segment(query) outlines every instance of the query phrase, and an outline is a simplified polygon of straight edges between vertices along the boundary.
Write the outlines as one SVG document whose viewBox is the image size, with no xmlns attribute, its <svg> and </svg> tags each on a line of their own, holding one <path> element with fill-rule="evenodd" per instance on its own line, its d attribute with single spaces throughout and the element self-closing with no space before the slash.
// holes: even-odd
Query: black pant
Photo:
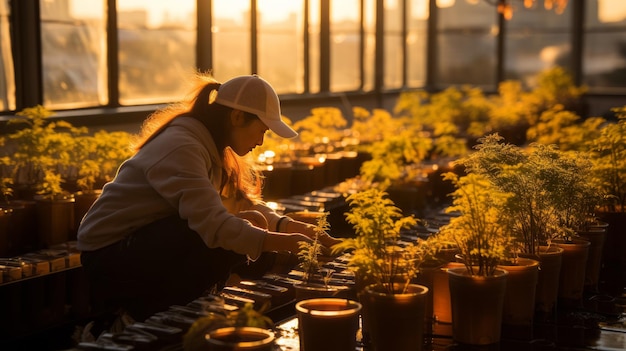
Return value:
<svg viewBox="0 0 626 351">
<path fill-rule="evenodd" d="M 89 279 L 94 307 L 105 312 L 112 312 L 123 307 L 135 319 L 140 321 L 175 304 L 185 304 L 200 296 L 213 287 L 220 289 L 231 273 L 236 272 L 243 276 L 256 276 L 262 274 L 272 264 L 273 255 L 263 255 L 254 265 L 248 266 L 246 256 L 220 248 L 208 248 L 197 233 L 190 229 L 185 221 L 176 216 L 158 220 L 140 229 L 125 239 L 99 250 L 81 253 L 81 261 Z"/>
</svg>

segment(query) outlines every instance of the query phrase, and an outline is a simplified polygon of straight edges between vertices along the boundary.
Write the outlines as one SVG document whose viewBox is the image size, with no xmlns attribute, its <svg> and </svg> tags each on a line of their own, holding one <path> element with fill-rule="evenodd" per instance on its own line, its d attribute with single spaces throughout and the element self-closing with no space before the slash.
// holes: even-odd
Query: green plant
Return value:
<svg viewBox="0 0 626 351">
<path fill-rule="evenodd" d="M 12 187 L 13 183 L 13 179 L 9 177 L 3 177 L 1 178 L 0 179 L 0 193 L 3 197 L 4 203 L 9 203 L 10 199 L 13 195 L 13 191 Z"/>
<path fill-rule="evenodd" d="M 595 140 L 593 147 L 594 173 L 596 182 L 604 191 L 606 198 L 603 204 L 604 210 L 612 212 L 626 212 L 626 106 L 621 107 L 617 107 L 613 109 L 618 119 L 617 123 L 608 123 L 602 127 L 600 134 Z"/>
<path fill-rule="evenodd" d="M 15 186 L 52 198 L 65 196 L 62 186 L 63 179 L 62 174 L 72 165 L 71 152 L 73 148 L 74 138 L 87 132 L 87 128 L 75 128 L 69 123 L 61 120 L 53 121 L 48 118 L 55 113 L 39 105 L 34 107 L 24 109 L 16 114 L 16 117 L 9 120 L 9 124 L 25 126 L 6 136 L 10 144 L 5 150 L 12 159 L 12 175 Z"/>
<path fill-rule="evenodd" d="M 468 174 L 479 174 L 493 184 L 493 191 L 510 194 L 502 207 L 507 213 L 507 228 L 515 237 L 521 251 L 530 254 L 535 254 L 541 246 L 549 245 L 552 239 L 569 237 L 582 228 L 590 218 L 594 208 L 598 202 L 600 193 L 590 178 L 591 165 L 586 154 L 579 152 L 566 152 L 558 150 L 555 145 L 547 145 L 535 143 L 524 149 L 518 146 L 503 142 L 503 138 L 495 133 L 480 139 L 475 152 L 457 161 L 465 167 Z"/>
<path fill-rule="evenodd" d="M 244 306 L 234 311 L 230 311 L 223 313 L 210 312 L 205 316 L 197 318 L 183 337 L 183 349 L 187 351 L 203 350 L 207 349 L 205 335 L 209 332 L 216 329 L 226 327 L 246 327 L 271 328 L 274 324 L 272 320 L 263 313 L 270 307 L 265 305 L 259 309 L 255 309 L 253 303 L 246 303 Z"/>
<path fill-rule="evenodd" d="M 576 113 L 572 111 L 565 110 L 562 105 L 558 104 L 541 113 L 538 122 L 527 130 L 527 137 L 528 141 L 549 145 L 553 144 L 558 146 L 560 150 L 566 151 L 570 150 L 581 151 L 589 151 L 593 145 L 593 141 L 599 137 L 602 125 L 606 123 L 606 119 L 599 117 L 590 117 L 583 120 Z"/>
<path fill-rule="evenodd" d="M 365 281 L 375 284 L 384 291 L 390 294 L 405 292 L 410 282 L 419 271 L 419 267 L 432 248 L 426 240 L 421 240 L 416 243 L 401 243 L 400 232 L 415 225 L 418 221 L 412 216 L 403 216 L 401 212 L 387 196 L 386 192 L 378 188 L 372 188 L 349 195 L 347 199 L 350 209 L 346 216 L 347 221 L 355 228 L 356 237 L 346 239 L 332 248 L 333 252 L 351 251 L 348 266 Z M 396 288 L 399 283 L 400 288 Z"/>
<path fill-rule="evenodd" d="M 549 196 L 558 222 L 558 226 L 562 228 L 561 235 L 570 238 L 586 228 L 589 224 L 595 220 L 594 212 L 601 202 L 602 198 L 601 190 L 593 180 L 592 171 L 593 164 L 588 153 L 575 151 L 562 151 L 553 144 L 548 145 L 540 144 L 531 144 L 529 157 L 530 167 L 537 171 L 537 179 L 544 187 L 545 191 Z"/>
<path fill-rule="evenodd" d="M 13 184 L 14 180 L 13 177 L 6 175 L 12 173 L 9 171 L 13 166 L 13 162 L 11 158 L 7 156 L 3 156 L 5 157 L 0 157 L 0 166 L 3 168 L 0 168 L 0 193 L 5 203 L 9 203 L 13 195 Z M 0 146 L 4 146 L 4 138 L 0 138 Z"/>
<path fill-rule="evenodd" d="M 74 138 L 74 147 L 72 151 L 72 165 L 71 174 L 67 177 L 75 179 L 76 184 L 81 191 L 89 193 L 94 191 L 96 186 L 112 180 L 120 164 L 125 160 L 132 156 L 130 145 L 130 134 L 123 131 L 118 131 L 110 132 L 102 130 L 90 135 L 82 135 Z"/>
<path fill-rule="evenodd" d="M 367 145 L 377 141 L 383 140 L 394 135 L 404 127 L 404 121 L 398 118 L 394 118 L 387 110 L 381 109 L 373 109 L 371 112 L 363 107 L 353 107 L 353 121 L 350 127 L 352 135 L 360 141 L 361 145 Z"/>
<path fill-rule="evenodd" d="M 468 173 L 475 173 L 486 177 L 493 184 L 498 191 L 512 193 L 511 199 L 505 203 L 508 214 L 510 231 L 515 237 L 522 252 L 535 254 L 540 246 L 545 243 L 552 237 L 554 229 L 558 229 L 554 209 L 540 181 L 535 179 L 535 169 L 527 161 L 527 156 L 519 146 L 514 145 L 503 142 L 503 138 L 496 134 L 492 134 L 480 139 L 475 147 L 477 151 L 458 161 L 465 166 Z"/>
<path fill-rule="evenodd" d="M 327 233 L 330 229 L 330 225 L 327 218 L 328 218 L 329 213 L 324 213 L 317 218 L 315 230 L 315 235 L 312 242 L 299 242 L 299 248 L 298 257 L 300 261 L 299 265 L 303 270 L 304 274 L 302 280 L 305 283 L 310 283 L 314 276 L 322 273 L 322 267 L 318 257 L 322 254 L 322 246 L 319 240 L 320 236 Z M 326 278 L 331 278 L 327 275 L 322 276 L 324 282 L 328 282 Z"/>
<path fill-rule="evenodd" d="M 525 108 L 525 117 L 530 127 L 537 124 L 542 113 L 558 105 L 562 105 L 564 110 L 575 111 L 578 107 L 580 96 L 588 90 L 585 86 L 577 86 L 571 74 L 562 67 L 556 66 L 540 72 L 535 79 L 534 88 L 527 93 L 521 95 L 521 101 Z"/>
<path fill-rule="evenodd" d="M 370 153 L 371 159 L 364 162 L 360 169 L 360 176 L 365 182 L 381 183 L 383 187 L 394 184 L 411 183 L 411 175 L 410 168 L 424 160 L 427 156 L 432 147 L 432 139 L 422 133 L 409 129 L 398 133 L 383 140 L 377 141 L 371 144 L 367 149 Z"/>
<path fill-rule="evenodd" d="M 511 241 L 511 236 L 507 229 L 506 222 L 507 213 L 503 210 L 504 206 L 510 195 L 504 192 L 498 191 L 486 177 L 475 173 L 471 173 L 461 177 L 452 172 L 448 172 L 443 175 L 445 180 L 451 181 L 455 187 L 455 191 L 451 194 L 454 203 L 445 210 L 449 212 L 457 212 L 459 216 L 453 216 L 448 224 L 442 226 L 436 236 L 444 242 L 454 242 L 459 249 L 464 264 L 470 275 L 485 276 L 492 276 L 499 263 L 507 258 L 507 253 L 510 249 Z"/>
<path fill-rule="evenodd" d="M 341 141 L 344 134 L 343 128 L 347 126 L 347 121 L 344 117 L 340 109 L 332 107 L 319 107 L 312 109 L 310 115 L 294 123 L 294 128 L 299 134 L 299 140 L 306 145 L 311 145 L 315 152 L 319 153 L 330 152 L 334 148 L 333 144 Z"/>
</svg>

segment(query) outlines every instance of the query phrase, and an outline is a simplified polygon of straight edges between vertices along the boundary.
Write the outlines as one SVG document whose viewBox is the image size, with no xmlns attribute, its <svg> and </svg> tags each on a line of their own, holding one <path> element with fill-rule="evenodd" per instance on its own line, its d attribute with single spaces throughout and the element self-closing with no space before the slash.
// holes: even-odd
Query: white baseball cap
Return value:
<svg viewBox="0 0 626 351">
<path fill-rule="evenodd" d="M 260 120 L 271 130 L 278 135 L 284 138 L 291 138 L 295 137 L 299 134 L 285 123 L 281 118 L 281 112 L 279 99 L 274 89 L 267 81 L 256 75 L 246 75 L 233 78 L 220 85 L 215 102 L 228 107 L 257 115 Z"/>
</svg>

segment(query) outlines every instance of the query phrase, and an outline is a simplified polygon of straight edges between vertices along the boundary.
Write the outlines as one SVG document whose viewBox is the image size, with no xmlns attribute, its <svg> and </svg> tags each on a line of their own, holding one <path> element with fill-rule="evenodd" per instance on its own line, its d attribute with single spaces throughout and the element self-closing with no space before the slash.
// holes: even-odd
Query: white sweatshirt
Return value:
<svg viewBox="0 0 626 351">
<path fill-rule="evenodd" d="M 246 220 L 233 216 L 223 204 L 218 190 L 222 180 L 222 165 L 217 148 L 209 132 L 201 122 L 190 117 L 177 117 L 170 125 L 132 157 L 121 165 L 114 180 L 103 187 L 102 193 L 82 220 L 78 233 L 78 249 L 85 251 L 95 250 L 117 242 L 136 230 L 156 220 L 172 215 L 177 215 L 188 221 L 189 227 L 198 233 L 209 248 L 221 247 L 247 256 L 254 260 L 260 255 L 267 231 L 253 226 Z M 267 220 L 275 225 L 278 217 L 274 212 Z"/>
</svg>

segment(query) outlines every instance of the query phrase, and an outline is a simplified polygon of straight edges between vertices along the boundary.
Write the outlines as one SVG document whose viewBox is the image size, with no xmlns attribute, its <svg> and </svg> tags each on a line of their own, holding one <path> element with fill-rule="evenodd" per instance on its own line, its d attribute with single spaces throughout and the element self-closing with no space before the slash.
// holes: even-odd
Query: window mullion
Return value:
<svg viewBox="0 0 626 351">
<path fill-rule="evenodd" d="M 107 33 L 106 35 L 107 39 L 107 59 L 108 91 L 108 105 L 112 107 L 119 107 L 120 103 L 119 99 L 120 95 L 119 86 L 119 51 L 117 17 L 117 11 L 116 0 L 108 0 L 106 21 Z"/>
<path fill-rule="evenodd" d="M 15 44 L 14 55 L 16 90 L 16 109 L 20 110 L 26 107 L 34 106 L 42 103 L 43 99 L 42 65 L 39 0 L 15 0 L 11 2 L 12 24 L 16 29 L 13 34 L 13 39 Z"/>
</svg>

